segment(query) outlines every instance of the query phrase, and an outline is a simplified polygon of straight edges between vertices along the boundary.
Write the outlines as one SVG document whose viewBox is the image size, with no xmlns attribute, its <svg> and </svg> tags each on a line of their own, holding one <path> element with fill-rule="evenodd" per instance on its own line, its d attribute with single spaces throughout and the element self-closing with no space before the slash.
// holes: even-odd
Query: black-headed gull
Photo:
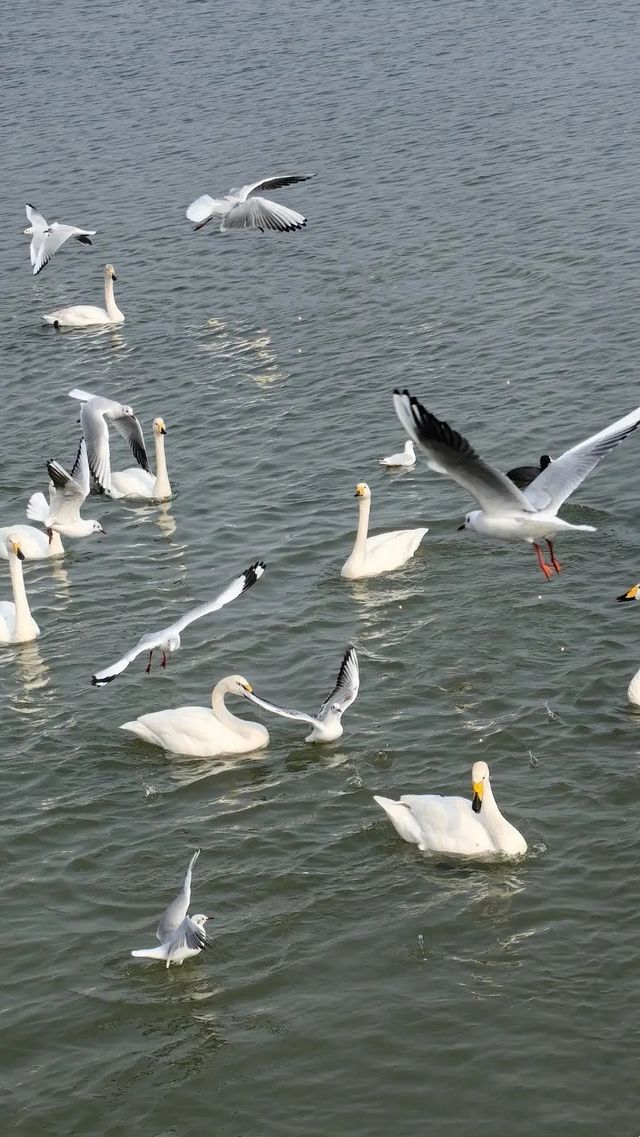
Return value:
<svg viewBox="0 0 640 1137">
<path fill-rule="evenodd" d="M 379 464 L 386 467 L 401 467 L 408 468 L 413 466 L 416 462 L 415 450 L 413 441 L 410 439 L 405 442 L 404 451 L 392 455 L 383 459 L 379 460 Z"/>
<path fill-rule="evenodd" d="M 547 466 L 524 491 L 520 491 L 505 475 L 481 459 L 466 439 L 430 412 L 407 390 L 396 389 L 393 396 L 395 410 L 404 429 L 426 453 L 429 466 L 460 484 L 478 503 L 480 508 L 467 514 L 464 524 L 458 528 L 506 541 L 524 541 L 534 546 L 540 568 L 547 579 L 561 570 L 553 549 L 552 540 L 559 532 L 572 531 L 594 532 L 594 526 L 572 524 L 557 517 L 557 510 L 602 459 L 640 425 L 640 407 L 565 452 Z M 545 563 L 539 543 L 544 538 L 549 548 L 552 568 Z"/>
<path fill-rule="evenodd" d="M 96 482 L 107 493 L 112 493 L 108 423 L 111 423 L 122 436 L 126 439 L 139 466 L 150 473 L 149 465 L 141 426 L 131 407 L 77 388 L 69 392 L 69 396 L 82 402 L 80 420 L 86 445 L 89 467 Z"/>
<path fill-rule="evenodd" d="M 220 219 L 220 231 L 244 229 L 274 230 L 284 232 L 302 229 L 307 223 L 306 218 L 298 212 L 262 197 L 253 195 L 259 191 L 276 189 L 309 179 L 312 175 L 286 175 L 265 178 L 237 189 L 232 189 L 220 199 L 214 199 L 206 194 L 196 199 L 188 208 L 185 216 L 195 224 L 196 230 L 201 228 L 214 218 Z"/>
<path fill-rule="evenodd" d="M 97 232 L 55 222 L 49 225 L 43 216 L 33 205 L 26 204 L 26 212 L 30 225 L 24 230 L 24 234 L 32 237 L 30 248 L 30 258 L 33 271 L 33 275 L 37 275 L 49 262 L 60 247 L 70 238 L 74 238 L 81 243 L 92 245 L 91 238 Z"/>
<path fill-rule="evenodd" d="M 358 694 L 360 681 L 358 660 L 355 647 L 349 646 L 342 660 L 334 688 L 324 701 L 316 715 L 312 716 L 304 712 L 287 709 L 261 698 L 252 691 L 245 692 L 245 697 L 265 709 L 283 717 L 302 721 L 312 726 L 312 730 L 305 740 L 311 742 L 326 742 L 338 739 L 343 733 L 342 716 L 355 700 Z"/>
<path fill-rule="evenodd" d="M 51 542 L 54 532 L 66 537 L 79 538 L 96 533 L 104 534 L 105 530 L 97 520 L 80 518 L 80 510 L 90 491 L 90 475 L 85 442 L 83 438 L 80 443 L 76 461 L 70 474 L 59 462 L 51 460 L 46 465 L 54 490 L 49 502 L 42 493 L 36 493 L 31 496 L 27 508 L 28 519 L 40 521 L 45 527 Z"/>
<path fill-rule="evenodd" d="M 188 915 L 191 898 L 192 871 L 200 853 L 198 849 L 190 860 L 183 886 L 179 893 L 161 916 L 155 936 L 160 942 L 160 946 L 148 949 L 132 950 L 131 955 L 138 958 L 159 959 L 165 961 L 167 969 L 172 964 L 181 965 L 185 959 L 199 954 L 203 949 L 211 946 L 205 934 L 205 924 L 212 918 L 203 914 Z"/>
</svg>

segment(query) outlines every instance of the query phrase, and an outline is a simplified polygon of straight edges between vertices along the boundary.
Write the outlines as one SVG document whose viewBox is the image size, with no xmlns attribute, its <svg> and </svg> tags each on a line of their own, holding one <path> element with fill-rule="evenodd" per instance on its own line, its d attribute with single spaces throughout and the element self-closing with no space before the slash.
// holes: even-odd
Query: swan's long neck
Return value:
<svg viewBox="0 0 640 1137">
<path fill-rule="evenodd" d="M 484 786 L 481 815 L 484 826 L 495 844 L 497 850 L 512 853 L 526 851 L 526 845 L 523 838 L 515 828 L 502 814 L 494 798 L 490 782 L 486 780 Z"/>
<path fill-rule="evenodd" d="M 223 681 L 217 684 L 212 693 L 212 709 L 218 721 L 240 736 L 247 737 L 251 734 L 251 725 L 245 721 L 235 716 L 225 705 L 225 695 L 229 693 Z"/>
<path fill-rule="evenodd" d="M 156 478 L 154 488 L 154 497 L 160 499 L 168 498 L 172 496 L 172 491 L 167 471 L 165 451 L 165 436 L 160 433 L 155 433 L 155 446 Z"/>
<path fill-rule="evenodd" d="M 105 309 L 110 319 L 116 320 L 123 315 L 115 303 L 113 278 L 110 276 L 105 276 Z"/>
<path fill-rule="evenodd" d="M 22 563 L 15 554 L 10 553 L 10 574 L 15 607 L 15 625 L 14 634 L 16 641 L 25 638 L 31 638 L 31 630 L 32 620 L 24 582 Z"/>
<path fill-rule="evenodd" d="M 359 515 L 357 531 L 352 554 L 353 557 L 364 559 L 366 554 L 367 537 L 370 511 L 370 497 L 360 497 L 359 502 Z"/>
</svg>

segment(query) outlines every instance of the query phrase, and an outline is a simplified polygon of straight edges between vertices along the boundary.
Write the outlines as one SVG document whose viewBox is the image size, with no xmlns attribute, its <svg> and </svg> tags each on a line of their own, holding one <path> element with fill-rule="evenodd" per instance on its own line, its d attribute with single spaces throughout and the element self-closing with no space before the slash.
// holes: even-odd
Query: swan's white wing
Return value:
<svg viewBox="0 0 640 1137">
<path fill-rule="evenodd" d="M 338 711 L 341 715 L 354 702 L 358 694 L 360 680 L 358 659 L 355 649 L 351 644 L 345 653 L 337 676 L 336 685 L 320 707 L 317 718 L 321 720 L 332 711 Z"/>
<path fill-rule="evenodd" d="M 164 631 L 159 633 L 150 633 L 142 637 L 137 645 L 112 665 L 92 675 L 91 680 L 92 685 L 97 686 L 105 685 L 111 682 L 129 666 L 141 653 L 152 651 L 163 641 Z"/>
<path fill-rule="evenodd" d="M 83 500 L 90 494 L 90 471 L 88 461 L 86 445 L 84 438 L 81 438 L 76 458 L 71 472 L 74 480 L 81 489 L 84 495 Z"/>
<path fill-rule="evenodd" d="M 200 197 L 190 204 L 186 212 L 187 218 L 195 224 L 196 230 L 202 227 L 215 216 L 222 216 L 230 207 L 228 202 L 223 200 L 216 200 L 205 194 Z"/>
<path fill-rule="evenodd" d="M 556 512 L 562 504 L 602 459 L 640 425 L 640 407 L 599 432 L 565 452 L 558 458 L 547 466 L 524 491 L 524 496 L 534 509 Z"/>
<path fill-rule="evenodd" d="M 192 871 L 200 853 L 199 848 L 193 855 L 189 863 L 182 889 L 161 916 L 156 933 L 157 939 L 162 943 L 168 940 L 185 919 L 190 905 L 191 894 Z"/>
<path fill-rule="evenodd" d="M 220 609 L 239 596 L 249 588 L 263 575 L 266 566 L 264 562 L 255 562 L 228 585 L 226 589 L 213 600 L 202 604 L 192 609 L 172 625 L 164 631 L 167 635 L 173 632 L 179 633 L 190 624 L 204 616 Z"/>
<path fill-rule="evenodd" d="M 135 415 L 121 415 L 110 415 L 110 420 L 116 429 L 127 441 L 138 465 L 148 472 L 150 471 L 141 424 Z"/>
<path fill-rule="evenodd" d="M 81 424 L 86 446 L 89 467 L 96 481 L 104 490 L 109 491 L 111 487 L 110 452 L 109 445 L 109 433 L 103 410 L 98 406 L 103 400 L 91 397 L 88 401 L 84 401 L 81 410 Z M 72 393 L 72 397 L 80 397 Z"/>
<path fill-rule="evenodd" d="M 235 204 L 224 217 L 221 227 L 222 231 L 253 228 L 283 232 L 298 230 L 306 226 L 306 218 L 299 213 L 279 204 L 260 197 L 251 197 L 245 201 Z"/>
<path fill-rule="evenodd" d="M 48 228 L 48 224 L 40 212 L 33 205 L 26 203 L 26 214 L 30 223 L 34 228 L 43 230 Z"/>
<path fill-rule="evenodd" d="M 393 396 L 396 413 L 402 425 L 414 442 L 426 452 L 429 467 L 459 483 L 478 503 L 483 510 L 493 515 L 532 510 L 532 505 L 506 476 L 485 462 L 477 455 L 468 441 L 448 425 L 426 410 L 416 397 L 411 395 L 406 389 L 402 392 L 396 389 Z"/>
<path fill-rule="evenodd" d="M 37 275 L 48 263 L 57 251 L 74 233 L 73 227 L 55 223 L 49 230 L 40 237 L 35 251 L 36 257 L 33 263 L 33 275 Z M 35 234 L 32 243 L 36 242 Z"/>
<path fill-rule="evenodd" d="M 244 185 L 236 192 L 239 199 L 244 200 L 251 194 L 258 191 L 266 191 L 276 189 L 307 180 L 315 176 L 313 173 L 312 175 L 289 175 L 268 177 L 251 184 Z"/>
<path fill-rule="evenodd" d="M 254 693 L 246 692 L 245 697 L 264 709 L 282 717 L 306 722 L 312 725 L 317 725 L 317 720 L 312 716 L 306 713 L 283 707 L 272 703 L 260 697 Z"/>
</svg>

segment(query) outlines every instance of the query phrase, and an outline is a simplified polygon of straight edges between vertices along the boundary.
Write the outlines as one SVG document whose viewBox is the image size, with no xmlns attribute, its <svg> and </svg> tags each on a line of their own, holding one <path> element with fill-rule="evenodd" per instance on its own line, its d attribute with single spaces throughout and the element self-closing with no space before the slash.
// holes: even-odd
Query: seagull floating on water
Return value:
<svg viewBox="0 0 640 1137">
<path fill-rule="evenodd" d="M 481 508 L 468 513 L 461 529 L 469 529 L 476 533 L 506 541 L 524 541 L 534 546 L 540 568 L 547 579 L 561 570 L 553 549 L 552 540 L 558 533 L 568 531 L 594 532 L 594 526 L 572 524 L 557 517 L 557 510 L 602 459 L 640 425 L 640 407 L 568 450 L 547 466 L 522 493 L 505 475 L 481 459 L 466 439 L 430 412 L 406 389 L 401 393 L 397 388 L 394 392 L 394 406 L 400 422 L 416 443 L 426 452 L 429 466 L 460 484 L 478 503 Z M 545 563 L 539 543 L 543 537 L 548 545 L 552 567 Z"/>
<path fill-rule="evenodd" d="M 241 595 L 254 584 L 263 574 L 266 567 L 265 562 L 255 562 L 228 585 L 214 600 L 198 605 L 172 624 L 157 632 L 149 633 L 143 636 L 134 648 L 109 667 L 93 675 L 91 681 L 94 686 L 101 686 L 111 682 L 141 653 L 148 653 L 148 661 L 145 671 L 149 674 L 154 650 L 159 649 L 162 653 L 161 667 L 166 668 L 170 653 L 178 651 L 181 645 L 180 633 L 193 622 L 223 607 Z"/>
<path fill-rule="evenodd" d="M 213 199 L 206 193 L 190 204 L 185 215 L 194 223 L 197 231 L 214 218 L 221 219 L 220 231 L 256 228 L 263 232 L 267 229 L 283 232 L 298 230 L 306 226 L 308 220 L 298 212 L 265 198 L 253 195 L 262 190 L 272 190 L 307 180 L 315 175 L 286 175 L 265 178 L 237 189 L 232 189 L 220 199 Z"/>
<path fill-rule="evenodd" d="M 97 520 L 80 518 L 80 510 L 90 491 L 90 474 L 85 441 L 81 439 L 76 461 L 70 474 L 59 462 L 52 460 L 47 463 L 47 471 L 55 489 L 49 502 L 43 493 L 36 493 L 31 496 L 27 508 L 28 519 L 40 521 L 45 527 L 51 543 L 54 532 L 70 538 L 80 538 L 96 533 L 105 534 L 105 530 Z"/>
<path fill-rule="evenodd" d="M 188 915 L 191 898 L 192 871 L 200 853 L 199 848 L 191 858 L 182 888 L 176 897 L 161 916 L 155 936 L 160 942 L 160 946 L 147 949 L 132 950 L 131 955 L 137 958 L 159 959 L 165 961 L 167 970 L 171 964 L 182 965 L 185 959 L 199 954 L 204 948 L 212 947 L 205 934 L 205 925 L 212 917 L 202 914 Z"/>
<path fill-rule="evenodd" d="M 70 238 L 74 238 L 81 243 L 92 245 L 91 238 L 97 232 L 55 222 L 49 225 L 43 216 L 33 205 L 26 204 L 26 212 L 30 225 L 24 230 L 24 234 L 32 236 L 30 247 L 30 258 L 33 269 L 33 275 L 37 275 L 49 262 L 60 247 Z"/>
<path fill-rule="evenodd" d="M 330 742 L 343 735 L 342 716 L 355 700 L 358 694 L 360 681 L 358 660 L 355 647 L 349 646 L 342 660 L 335 686 L 322 704 L 315 717 L 303 712 L 283 708 L 260 697 L 252 691 L 245 691 L 246 698 L 274 714 L 311 724 L 312 730 L 305 740 L 309 742 Z"/>
<path fill-rule="evenodd" d="M 75 387 L 68 396 L 83 402 L 80 414 L 80 420 L 86 445 L 89 468 L 100 488 L 107 493 L 112 491 L 108 424 L 111 423 L 127 441 L 137 462 L 145 471 L 150 472 L 141 424 L 130 406 L 120 404 L 113 400 L 95 395 Z"/>
<path fill-rule="evenodd" d="M 378 461 L 380 465 L 388 467 L 403 467 L 407 468 L 415 465 L 416 459 L 413 441 L 410 439 L 406 441 L 403 451 Z"/>
</svg>

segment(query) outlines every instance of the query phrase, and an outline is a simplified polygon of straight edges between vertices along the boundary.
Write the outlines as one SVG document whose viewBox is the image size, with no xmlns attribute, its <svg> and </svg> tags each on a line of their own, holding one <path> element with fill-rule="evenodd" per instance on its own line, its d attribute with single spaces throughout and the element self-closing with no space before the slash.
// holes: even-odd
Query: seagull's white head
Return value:
<svg viewBox="0 0 640 1137">
<path fill-rule="evenodd" d="M 193 923 L 194 923 L 199 927 L 203 929 L 205 925 L 212 917 L 202 914 L 196 914 L 190 917 Z"/>
<path fill-rule="evenodd" d="M 489 783 L 490 779 L 489 774 L 489 768 L 486 762 L 482 761 L 477 761 L 472 768 L 472 786 L 473 792 L 472 809 L 474 813 L 479 813 L 481 809 L 485 788 Z"/>
<path fill-rule="evenodd" d="M 135 417 L 134 412 L 132 407 L 128 405 L 120 405 L 120 415 L 128 417 Z"/>
<path fill-rule="evenodd" d="M 156 417 L 153 421 L 153 427 L 155 435 L 165 435 L 167 432 L 166 426 L 162 417 Z"/>
<path fill-rule="evenodd" d="M 96 520 L 91 520 L 90 522 L 91 528 L 90 532 L 94 533 L 98 533 L 106 535 L 106 531 L 100 523 Z"/>
<path fill-rule="evenodd" d="M 170 634 L 162 647 L 167 651 L 173 653 L 179 650 L 181 643 L 180 635 L 176 632 Z"/>
<path fill-rule="evenodd" d="M 405 453 L 411 457 L 415 457 L 414 442 L 410 439 L 405 442 Z"/>
<path fill-rule="evenodd" d="M 26 235 L 33 236 L 34 232 L 34 228 L 33 226 L 29 226 L 23 230 L 23 234 Z"/>
<path fill-rule="evenodd" d="M 475 510 L 470 512 L 466 515 L 464 523 L 458 527 L 458 531 L 469 529 L 474 530 L 478 528 L 477 521 L 482 511 L 480 510 Z"/>
</svg>

